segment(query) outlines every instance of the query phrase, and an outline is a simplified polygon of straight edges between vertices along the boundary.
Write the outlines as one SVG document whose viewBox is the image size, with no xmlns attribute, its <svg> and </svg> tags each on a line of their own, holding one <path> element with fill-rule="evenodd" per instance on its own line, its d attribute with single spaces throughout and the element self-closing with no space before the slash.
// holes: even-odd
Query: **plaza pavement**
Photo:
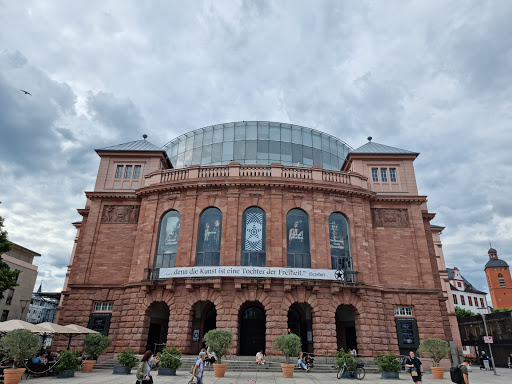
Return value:
<svg viewBox="0 0 512 384">
<path fill-rule="evenodd" d="M 226 372 L 225 378 L 215 378 L 213 372 L 206 372 L 203 380 L 204 384 L 325 384 L 356 384 L 359 380 L 343 379 L 339 381 L 334 373 L 319 373 L 296 371 L 292 379 L 283 378 L 281 372 Z M 76 372 L 74 378 L 64 379 L 58 379 L 54 377 L 46 377 L 25 379 L 20 383 L 34 384 L 134 384 L 136 380 L 133 370 L 131 375 L 113 375 L 111 370 L 101 369 L 88 373 Z M 512 383 L 512 369 L 498 368 L 496 377 L 492 371 L 473 370 L 469 375 L 469 384 L 493 384 Z M 153 376 L 154 384 L 187 384 L 191 376 L 184 370 L 178 370 L 177 376 L 158 376 L 156 371 Z M 400 384 L 412 382 L 410 374 L 400 374 L 400 380 L 380 380 L 380 374 L 368 374 L 361 382 L 368 384 Z M 442 380 L 434 380 L 431 374 L 426 374 L 422 383 L 451 383 L 448 372 L 444 372 L 446 377 Z"/>
</svg>

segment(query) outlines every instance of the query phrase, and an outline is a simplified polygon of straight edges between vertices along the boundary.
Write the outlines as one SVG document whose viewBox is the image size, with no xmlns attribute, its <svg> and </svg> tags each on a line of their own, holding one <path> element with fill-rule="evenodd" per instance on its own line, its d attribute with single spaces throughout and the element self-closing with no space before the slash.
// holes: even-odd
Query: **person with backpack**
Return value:
<svg viewBox="0 0 512 384">
<path fill-rule="evenodd" d="M 450 376 L 453 383 L 462 384 L 469 384 L 468 371 L 467 367 L 468 363 L 469 362 L 465 361 L 463 363 L 454 367 L 451 367 L 450 372 Z"/>
</svg>

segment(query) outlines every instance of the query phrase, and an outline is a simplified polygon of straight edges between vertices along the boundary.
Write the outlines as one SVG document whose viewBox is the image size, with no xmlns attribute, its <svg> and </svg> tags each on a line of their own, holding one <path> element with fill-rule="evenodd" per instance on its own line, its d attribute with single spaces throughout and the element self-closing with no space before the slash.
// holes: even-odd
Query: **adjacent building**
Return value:
<svg viewBox="0 0 512 384">
<path fill-rule="evenodd" d="M 463 309 L 469 310 L 475 313 L 481 313 L 486 314 L 491 312 L 491 311 L 487 304 L 486 297 L 487 293 L 478 290 L 468 281 L 462 276 L 458 268 L 454 267 L 453 269 L 447 268 L 448 275 L 452 297 L 454 305 Z"/>
<path fill-rule="evenodd" d="M 493 307 L 498 309 L 505 308 L 512 308 L 512 281 L 509 266 L 507 262 L 498 258 L 497 252 L 493 247 L 488 250 L 489 260 L 485 266 L 485 272 L 490 292 Z"/>
<path fill-rule="evenodd" d="M 228 123 L 197 129 L 172 140 L 162 148 L 142 140 L 95 150 L 101 159 L 94 190 L 86 192 L 87 202 L 79 212 L 83 220 L 74 224 L 78 230 L 56 322 L 63 324 L 76 323 L 98 330 L 113 340 L 111 351 L 132 346 L 140 352 L 167 344 L 176 346 L 186 353 L 198 353 L 205 333 L 214 328 L 230 330 L 234 335 L 234 354 L 253 355 L 261 349 L 271 354 L 272 339 L 290 329 L 302 339 L 302 350 L 321 355 L 332 355 L 338 348 L 356 348 L 361 355 L 415 350 L 423 339 L 434 337 L 460 344 L 453 308 L 449 306 L 449 284 L 437 230 L 429 224 L 435 215 L 427 209 L 427 197 L 418 192 L 413 162 L 419 154 L 370 141 L 354 150 L 342 140 L 307 127 L 260 121 Z"/>
<path fill-rule="evenodd" d="M 35 324 L 46 322 L 54 323 L 55 321 L 61 294 L 60 292 L 42 292 L 42 283 L 41 283 L 37 292 L 33 292 L 27 316 L 26 321 Z"/>
<path fill-rule="evenodd" d="M 5 321 L 15 319 L 25 319 L 27 314 L 32 294 L 37 276 L 37 266 L 33 265 L 34 257 L 42 256 L 38 253 L 33 251 L 13 243 L 13 248 L 0 256 L 9 266 L 11 270 L 20 270 L 17 280 L 18 286 L 4 292 L 4 299 L 0 301 L 0 321 Z"/>
</svg>

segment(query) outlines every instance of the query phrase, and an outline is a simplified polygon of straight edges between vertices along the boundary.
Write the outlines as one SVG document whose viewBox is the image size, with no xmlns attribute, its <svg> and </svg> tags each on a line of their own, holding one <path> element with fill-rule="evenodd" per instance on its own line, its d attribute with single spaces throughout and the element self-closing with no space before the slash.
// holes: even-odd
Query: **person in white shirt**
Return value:
<svg viewBox="0 0 512 384">
<path fill-rule="evenodd" d="M 260 365 L 264 365 L 265 364 L 264 355 L 262 350 L 260 350 L 256 355 L 256 363 Z"/>
</svg>

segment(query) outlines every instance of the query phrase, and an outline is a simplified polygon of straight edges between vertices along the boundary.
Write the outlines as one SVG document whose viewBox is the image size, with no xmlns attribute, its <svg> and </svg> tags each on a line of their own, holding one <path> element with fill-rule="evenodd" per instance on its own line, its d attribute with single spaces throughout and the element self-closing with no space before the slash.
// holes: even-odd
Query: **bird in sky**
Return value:
<svg viewBox="0 0 512 384">
<path fill-rule="evenodd" d="M 32 96 L 31 93 L 30 93 L 27 91 L 20 89 L 20 91 L 24 92 L 24 94 Z"/>
</svg>

